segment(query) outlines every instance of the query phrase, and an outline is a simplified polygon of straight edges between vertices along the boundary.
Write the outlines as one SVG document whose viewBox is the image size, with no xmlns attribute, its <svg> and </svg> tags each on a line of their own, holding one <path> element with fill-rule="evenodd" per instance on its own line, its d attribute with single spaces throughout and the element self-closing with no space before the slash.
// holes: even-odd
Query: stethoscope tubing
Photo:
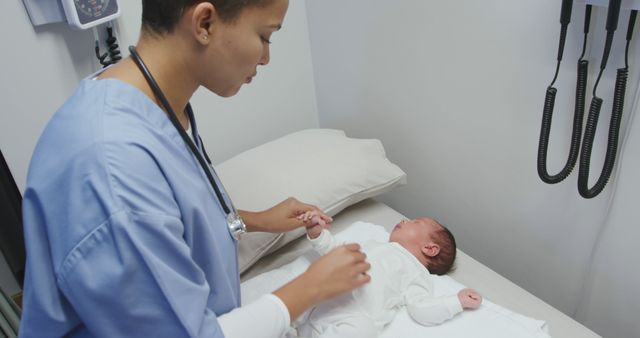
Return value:
<svg viewBox="0 0 640 338">
<path fill-rule="evenodd" d="M 145 64 L 134 46 L 130 46 L 129 50 L 132 58 L 142 73 L 152 90 L 154 94 L 166 111 L 169 118 L 172 123 L 184 141 L 188 146 L 205 173 L 209 182 L 212 187 L 221 206 L 227 217 L 233 212 L 227 204 L 218 185 L 215 180 L 207 163 L 194 143 L 180 124 L 175 113 L 158 84 Z M 191 116 L 193 116 L 193 111 L 189 102 L 186 107 L 187 113 Z M 204 148 L 204 144 L 200 142 L 201 147 L 205 153 Z"/>
</svg>

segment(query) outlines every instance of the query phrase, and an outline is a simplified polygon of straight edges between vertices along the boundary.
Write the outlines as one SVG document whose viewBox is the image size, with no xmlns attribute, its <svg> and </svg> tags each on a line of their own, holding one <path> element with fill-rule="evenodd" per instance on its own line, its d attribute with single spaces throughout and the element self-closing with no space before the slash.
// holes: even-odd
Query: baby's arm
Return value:
<svg viewBox="0 0 640 338">
<path fill-rule="evenodd" d="M 432 326 L 440 324 L 452 318 L 457 314 L 464 310 L 457 296 L 433 297 L 430 291 L 418 285 L 410 285 L 405 295 L 405 300 L 409 314 L 418 323 L 425 326 Z"/>
<path fill-rule="evenodd" d="M 320 235 L 313 239 L 308 237 L 312 245 L 313 249 L 321 255 L 325 255 L 334 248 L 346 243 L 339 243 L 328 230 L 322 228 Z"/>
<path fill-rule="evenodd" d="M 345 243 L 339 243 L 326 228 L 328 228 L 328 224 L 321 218 L 318 215 L 311 211 L 298 217 L 309 222 L 306 227 L 308 239 L 309 239 L 315 251 L 322 255 L 326 254 L 334 248 Z"/>
<path fill-rule="evenodd" d="M 473 309 L 479 307 L 482 301 L 481 297 L 478 293 L 471 289 L 463 289 L 456 295 L 440 297 L 433 297 L 429 285 L 420 283 L 418 284 L 410 285 L 405 295 L 405 300 L 409 314 L 414 320 L 422 325 L 427 326 L 439 325 L 445 321 L 450 319 L 465 309 Z"/>
</svg>

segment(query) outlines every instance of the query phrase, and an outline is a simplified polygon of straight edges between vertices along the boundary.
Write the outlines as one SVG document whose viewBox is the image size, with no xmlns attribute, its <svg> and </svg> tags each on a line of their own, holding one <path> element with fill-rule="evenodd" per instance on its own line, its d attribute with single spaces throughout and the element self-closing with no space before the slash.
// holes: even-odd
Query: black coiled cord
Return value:
<svg viewBox="0 0 640 338">
<path fill-rule="evenodd" d="M 542 181 L 546 183 L 553 184 L 563 181 L 572 171 L 577 161 L 580 148 L 585 105 L 589 62 L 583 59 L 585 54 L 590 22 L 592 5 L 587 5 L 585 13 L 585 18 L 583 48 L 582 53 L 577 65 L 577 76 L 575 106 L 570 150 L 566 164 L 560 172 L 554 175 L 549 174 L 547 168 L 547 158 L 548 146 L 557 89 L 553 87 L 559 72 L 560 62 L 566 34 L 566 26 L 562 26 L 559 51 L 558 63 L 553 81 L 547 88 L 543 112 L 540 134 L 538 151 L 537 166 L 538 174 Z"/>
<path fill-rule="evenodd" d="M 99 42 L 97 39 L 95 42 L 95 53 L 96 57 L 99 61 L 99 62 L 103 67 L 103 68 L 108 66 L 111 64 L 109 60 L 107 60 L 108 56 L 108 53 L 101 54 L 100 51 Z"/>
<path fill-rule="evenodd" d="M 598 97 L 594 97 L 591 104 L 582 145 L 578 181 L 578 189 L 581 196 L 585 198 L 592 198 L 596 196 L 604 189 L 613 170 L 616 158 L 620 127 L 622 115 L 624 108 L 624 102 L 628 72 L 626 67 L 617 70 L 617 74 L 613 101 L 613 105 L 609 129 L 607 149 L 603 166 L 600 177 L 592 188 L 588 188 L 591 154 L 601 108 L 603 103 L 602 99 Z"/>
<path fill-rule="evenodd" d="M 595 184 L 592 188 L 588 188 L 589 178 L 591 154 L 600 112 L 602 106 L 603 100 L 596 96 L 596 88 L 604 70 L 604 62 L 594 88 L 593 97 L 585 130 L 580 159 L 580 164 L 578 180 L 578 190 L 581 196 L 585 198 L 592 198 L 598 195 L 605 187 L 613 171 L 617 153 L 620 126 L 624 108 L 624 102 L 629 69 L 628 60 L 629 47 L 637 15 L 637 11 L 633 10 L 630 15 L 626 41 L 625 58 L 625 67 L 617 70 L 617 72 L 609 130 L 607 148 L 604 164 L 600 176 Z M 607 41 L 606 46 L 610 48 L 613 33 L 611 37 L 607 36 Z M 605 47 L 605 54 L 603 60 L 608 56 L 608 51 Z"/>
<path fill-rule="evenodd" d="M 108 35 L 106 41 L 107 46 L 111 64 L 112 64 L 116 63 L 122 59 L 121 53 L 119 49 L 119 45 L 117 43 L 117 38 L 114 36 L 113 31 L 113 27 L 109 26 L 107 28 L 107 33 Z"/>
<path fill-rule="evenodd" d="M 95 45 L 95 52 L 96 56 L 100 63 L 104 68 L 111 65 L 116 63 L 122 59 L 121 53 L 119 49 L 119 45 L 117 43 L 117 39 L 114 35 L 113 31 L 113 27 L 110 25 L 106 27 L 107 33 L 107 39 L 105 40 L 107 47 L 107 53 L 101 54 L 100 51 L 99 42 L 96 38 Z"/>
</svg>

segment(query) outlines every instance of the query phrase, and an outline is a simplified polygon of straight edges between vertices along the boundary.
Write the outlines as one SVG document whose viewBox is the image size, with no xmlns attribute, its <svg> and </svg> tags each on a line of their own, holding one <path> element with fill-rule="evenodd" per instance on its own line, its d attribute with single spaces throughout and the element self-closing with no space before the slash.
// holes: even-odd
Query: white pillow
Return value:
<svg viewBox="0 0 640 338">
<path fill-rule="evenodd" d="M 332 216 L 349 206 L 360 201 L 386 192 L 398 185 L 406 184 L 406 175 L 401 169 L 386 158 L 384 149 L 380 141 L 375 139 L 355 139 L 346 137 L 344 131 L 327 129 L 310 129 L 296 132 L 246 151 L 215 167 L 227 191 L 238 209 L 256 211 L 267 209 L 289 197 L 294 197 L 303 202 L 315 205 L 328 214 Z M 239 263 L 241 272 L 247 269 L 261 257 L 273 251 L 303 234 L 305 230 L 301 228 L 285 234 L 255 233 L 244 234 L 239 244 Z"/>
</svg>

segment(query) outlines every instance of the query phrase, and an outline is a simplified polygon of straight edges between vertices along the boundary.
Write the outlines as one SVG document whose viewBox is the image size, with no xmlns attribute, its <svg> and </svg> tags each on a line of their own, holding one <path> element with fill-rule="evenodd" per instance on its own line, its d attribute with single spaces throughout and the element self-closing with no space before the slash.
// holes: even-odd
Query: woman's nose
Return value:
<svg viewBox="0 0 640 338">
<path fill-rule="evenodd" d="M 268 44 L 265 44 L 264 50 L 261 59 L 259 60 L 259 64 L 264 66 L 268 64 L 270 60 L 270 49 Z"/>
</svg>

